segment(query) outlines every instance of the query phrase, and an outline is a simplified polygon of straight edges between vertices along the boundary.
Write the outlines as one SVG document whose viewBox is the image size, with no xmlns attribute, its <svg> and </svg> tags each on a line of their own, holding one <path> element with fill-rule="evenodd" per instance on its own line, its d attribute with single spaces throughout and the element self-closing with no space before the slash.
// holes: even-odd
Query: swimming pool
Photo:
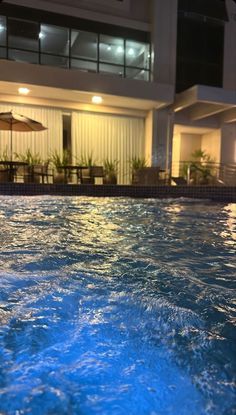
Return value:
<svg viewBox="0 0 236 415">
<path fill-rule="evenodd" d="M 6 197 L 0 196 L 0 413 L 6 415 L 34 414 L 105 415 L 235 415 L 235 380 L 236 356 L 235 335 L 236 223 L 236 205 L 215 204 L 190 200 L 138 200 L 121 198 L 37 197 Z"/>
</svg>

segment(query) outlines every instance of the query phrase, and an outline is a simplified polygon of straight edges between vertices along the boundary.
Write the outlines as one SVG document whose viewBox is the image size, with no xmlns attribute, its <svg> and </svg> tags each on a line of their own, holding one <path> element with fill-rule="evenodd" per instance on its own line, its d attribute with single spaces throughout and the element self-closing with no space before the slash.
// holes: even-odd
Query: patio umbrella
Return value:
<svg viewBox="0 0 236 415">
<path fill-rule="evenodd" d="M 47 129 L 41 123 L 29 118 L 13 112 L 14 111 L 9 111 L 11 112 L 4 112 L 0 113 L 0 130 L 10 131 L 10 157 L 12 161 L 12 132 L 15 131 L 22 132 L 41 131 Z"/>
</svg>

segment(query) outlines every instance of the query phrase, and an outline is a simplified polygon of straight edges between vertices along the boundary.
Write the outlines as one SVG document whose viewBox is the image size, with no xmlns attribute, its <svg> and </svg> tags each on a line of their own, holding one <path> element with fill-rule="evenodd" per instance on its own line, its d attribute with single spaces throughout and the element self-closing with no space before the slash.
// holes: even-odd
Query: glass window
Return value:
<svg viewBox="0 0 236 415">
<path fill-rule="evenodd" d="M 100 61 L 117 64 L 124 65 L 124 40 L 119 38 L 103 35 L 101 35 L 100 38 L 99 49 L 100 57 Z"/>
<path fill-rule="evenodd" d="M 126 65 L 129 66 L 133 66 L 135 67 L 149 69 L 150 67 L 150 56 L 149 45 L 147 44 L 142 43 L 129 40 L 129 42 L 127 39 L 126 44 Z"/>
<path fill-rule="evenodd" d="M 116 65 L 103 64 L 99 64 L 99 72 L 105 74 L 113 75 L 121 77 L 125 76 L 124 75 L 124 67 Z"/>
<path fill-rule="evenodd" d="M 20 62 L 37 63 L 38 63 L 38 57 L 39 59 L 38 53 L 31 52 L 18 50 L 10 49 L 9 48 L 8 55 L 8 56 L 10 60 L 14 60 Z"/>
<path fill-rule="evenodd" d="M 0 44 L 1 46 L 5 46 L 6 44 L 6 18 L 4 16 L 0 16 Z"/>
<path fill-rule="evenodd" d="M 68 56 L 69 54 L 69 29 L 66 28 L 49 25 L 41 24 L 40 33 L 39 35 L 41 48 L 41 52 L 45 52 L 50 53 L 57 55 Z"/>
<path fill-rule="evenodd" d="M 37 22 L 33 22 L 21 19 L 9 18 L 8 21 L 8 46 L 12 48 L 25 49 L 25 50 L 38 51 L 39 47 L 39 26 Z"/>
<path fill-rule="evenodd" d="M 44 65 L 55 66 L 59 67 L 68 68 L 69 66 L 69 58 L 64 57 L 60 56 L 56 56 L 44 54 L 41 54 L 41 64 Z"/>
<path fill-rule="evenodd" d="M 2 47 L 0 47 L 0 59 L 5 59 L 6 57 L 6 48 Z"/>
<path fill-rule="evenodd" d="M 149 71 L 141 69 L 131 68 L 126 67 L 126 78 L 137 79 L 142 80 L 149 81 Z"/>
<path fill-rule="evenodd" d="M 72 59 L 71 62 L 71 68 L 75 69 L 79 69 L 85 72 L 97 72 L 97 63 L 89 61 L 78 60 L 76 59 Z"/>
<path fill-rule="evenodd" d="M 71 33 L 71 56 L 77 58 L 89 59 L 93 60 L 97 60 L 97 34 L 93 33 L 74 30 L 72 30 Z"/>
</svg>

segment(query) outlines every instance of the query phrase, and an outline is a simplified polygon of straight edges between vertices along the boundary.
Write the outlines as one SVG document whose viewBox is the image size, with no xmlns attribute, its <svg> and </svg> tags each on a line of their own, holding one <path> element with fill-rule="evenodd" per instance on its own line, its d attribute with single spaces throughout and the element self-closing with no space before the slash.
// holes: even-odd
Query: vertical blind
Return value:
<svg viewBox="0 0 236 415">
<path fill-rule="evenodd" d="M 22 106 L 6 105 L 0 105 L 0 112 L 7 112 L 12 111 L 24 116 L 34 119 L 34 120 L 42 123 L 48 130 L 37 132 L 19 132 L 15 131 L 12 133 L 13 153 L 13 160 L 15 157 L 15 153 L 24 154 L 29 147 L 30 151 L 34 154 L 38 153 L 44 161 L 46 160 L 54 150 L 56 150 L 61 153 L 62 151 L 62 113 L 60 110 L 47 108 Z M 0 131 L 0 154 L 1 156 L 6 150 L 9 156 L 10 153 L 10 131 Z"/>
<path fill-rule="evenodd" d="M 96 165 L 103 165 L 104 160 L 108 158 L 111 161 L 118 160 L 118 184 L 130 184 L 130 161 L 132 157 L 143 157 L 145 149 L 145 142 L 144 119 L 136 117 L 131 117 L 101 114 L 97 114 L 86 112 L 72 112 L 72 153 L 74 157 L 74 162 L 78 162 L 82 159 L 91 156 Z"/>
</svg>

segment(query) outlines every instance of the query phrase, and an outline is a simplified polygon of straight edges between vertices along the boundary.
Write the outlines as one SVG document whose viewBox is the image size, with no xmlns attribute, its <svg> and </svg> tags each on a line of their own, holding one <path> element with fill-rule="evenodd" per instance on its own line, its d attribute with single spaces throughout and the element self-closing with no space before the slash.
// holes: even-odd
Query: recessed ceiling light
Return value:
<svg viewBox="0 0 236 415">
<path fill-rule="evenodd" d="M 111 50 L 111 46 L 109 44 L 107 47 L 108 52 L 109 51 Z"/>
<path fill-rule="evenodd" d="M 92 102 L 96 104 L 98 104 L 102 103 L 103 100 L 101 96 L 93 96 L 92 98 Z"/>
<path fill-rule="evenodd" d="M 117 53 L 123 53 L 123 49 L 122 46 L 118 46 L 117 49 Z"/>
<path fill-rule="evenodd" d="M 5 28 L 1 23 L 0 26 L 0 32 L 5 30 Z"/>
<path fill-rule="evenodd" d="M 45 38 L 45 34 L 42 32 L 39 33 L 39 38 L 41 39 Z"/>
<path fill-rule="evenodd" d="M 133 56 L 134 54 L 134 49 L 132 48 L 131 47 L 128 51 L 128 55 Z"/>
<path fill-rule="evenodd" d="M 19 94 L 26 95 L 31 91 L 27 88 L 25 87 L 20 87 L 18 90 Z"/>
</svg>

